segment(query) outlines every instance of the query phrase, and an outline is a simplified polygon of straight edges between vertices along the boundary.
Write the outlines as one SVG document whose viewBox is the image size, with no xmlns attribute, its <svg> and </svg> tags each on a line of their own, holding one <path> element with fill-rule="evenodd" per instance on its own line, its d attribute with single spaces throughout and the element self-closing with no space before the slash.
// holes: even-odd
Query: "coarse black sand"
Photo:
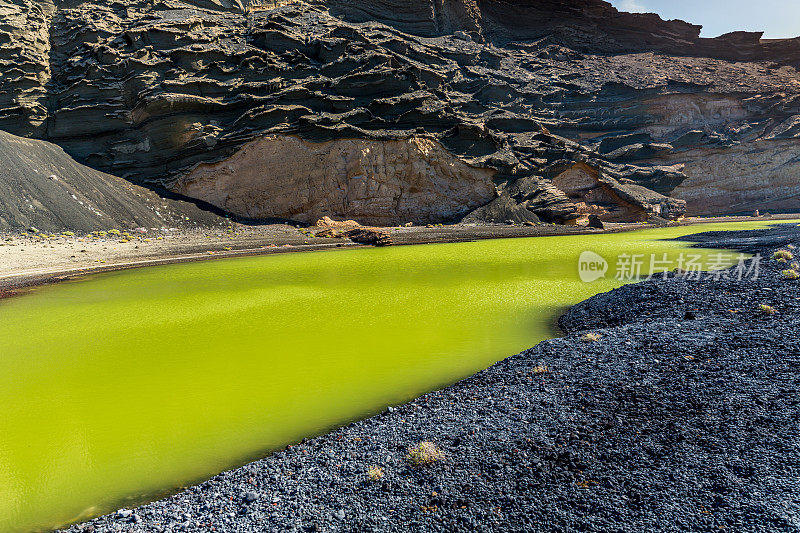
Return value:
<svg viewBox="0 0 800 533">
<path fill-rule="evenodd" d="M 800 229 L 792 224 L 769 230 L 692 236 L 710 247 L 731 246 L 765 255 L 758 281 L 729 279 L 694 281 L 675 278 L 651 280 L 599 295 L 573 308 L 560 321 L 568 336 L 542 343 L 446 389 L 429 394 L 407 404 L 289 448 L 160 501 L 74 526 L 71 531 L 626 531 L 800 531 L 800 339 L 800 282 L 782 280 L 779 272 L 787 267 L 771 259 L 774 251 L 791 243 L 800 247 Z M 407 447 L 424 440 L 435 442 L 445 453 L 445 460 L 423 467 L 411 467 L 405 459 Z M 372 482 L 366 473 L 371 464 L 384 468 L 384 478 Z M 599 340 L 584 339 L 586 332 L 599 334 Z M 777 314 L 762 311 L 761 304 L 772 306 Z"/>
</svg>

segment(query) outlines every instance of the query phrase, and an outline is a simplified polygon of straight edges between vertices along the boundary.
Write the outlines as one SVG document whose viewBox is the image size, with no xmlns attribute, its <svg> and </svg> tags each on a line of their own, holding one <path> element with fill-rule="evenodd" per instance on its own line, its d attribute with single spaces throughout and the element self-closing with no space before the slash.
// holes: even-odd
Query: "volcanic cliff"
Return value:
<svg viewBox="0 0 800 533">
<path fill-rule="evenodd" d="M 652 15 L 621 13 L 602 0 L 314 0 L 291 2 L 280 0 L 3 0 L 0 6 L 0 130 L 57 144 L 82 164 L 148 186 L 163 187 L 203 200 L 234 214 L 255 218 L 281 217 L 310 222 L 325 215 L 381 224 L 467 221 L 572 223 L 593 213 L 605 220 L 643 220 L 652 216 L 800 209 L 800 40 L 763 40 L 758 33 L 735 33 L 712 39 L 700 38 L 701 27 Z"/>
</svg>

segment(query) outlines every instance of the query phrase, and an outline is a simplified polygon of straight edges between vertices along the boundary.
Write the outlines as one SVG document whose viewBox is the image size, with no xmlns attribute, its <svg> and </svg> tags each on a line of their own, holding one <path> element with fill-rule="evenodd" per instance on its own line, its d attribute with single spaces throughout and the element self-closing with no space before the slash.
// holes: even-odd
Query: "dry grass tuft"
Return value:
<svg viewBox="0 0 800 533">
<path fill-rule="evenodd" d="M 769 315 L 773 315 L 777 314 L 777 312 L 774 308 L 770 306 L 765 304 L 761 304 L 759 308 L 762 313 Z"/>
<path fill-rule="evenodd" d="M 800 279 L 800 274 L 799 272 L 795 270 L 789 269 L 787 270 L 783 270 L 781 273 L 782 278 L 786 280 L 796 280 Z"/>
<path fill-rule="evenodd" d="M 584 342 L 598 342 L 600 341 L 602 337 L 600 334 L 596 333 L 587 333 L 580 338 Z"/>
<path fill-rule="evenodd" d="M 379 481 L 384 477 L 385 473 L 383 468 L 374 465 L 369 467 L 367 472 L 368 476 L 371 481 Z"/>
<path fill-rule="evenodd" d="M 434 443 L 427 441 L 423 441 L 414 446 L 410 447 L 406 456 L 406 460 L 413 465 L 419 466 L 432 464 L 443 460 L 445 456 L 442 450 L 437 447 Z"/>
</svg>

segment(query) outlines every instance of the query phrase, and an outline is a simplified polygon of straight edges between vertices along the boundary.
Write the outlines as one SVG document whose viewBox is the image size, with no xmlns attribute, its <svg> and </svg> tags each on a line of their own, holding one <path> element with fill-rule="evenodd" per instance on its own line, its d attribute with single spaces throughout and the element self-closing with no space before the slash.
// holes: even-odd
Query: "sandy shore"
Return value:
<svg viewBox="0 0 800 533">
<path fill-rule="evenodd" d="M 228 257 L 332 249 L 361 246 L 346 239 L 318 238 L 313 235 L 312 229 L 282 224 L 251 226 L 231 223 L 229 227 L 187 230 L 167 229 L 145 229 L 115 232 L 98 232 L 88 235 L 32 233 L 0 235 L 0 297 L 7 296 L 21 288 L 99 272 L 179 262 L 196 261 Z M 488 225 L 484 226 L 466 226 L 458 225 L 426 227 L 381 228 L 391 234 L 393 242 L 398 245 L 472 241 L 481 239 L 530 237 L 628 231 L 643 228 L 643 224 L 608 224 L 605 230 L 553 225 L 523 226 Z M 717 218 L 693 218 L 680 221 L 682 225 L 715 222 L 732 222 L 755 219 L 748 217 L 721 217 Z M 778 215 L 765 220 L 796 219 L 796 215 Z"/>
</svg>

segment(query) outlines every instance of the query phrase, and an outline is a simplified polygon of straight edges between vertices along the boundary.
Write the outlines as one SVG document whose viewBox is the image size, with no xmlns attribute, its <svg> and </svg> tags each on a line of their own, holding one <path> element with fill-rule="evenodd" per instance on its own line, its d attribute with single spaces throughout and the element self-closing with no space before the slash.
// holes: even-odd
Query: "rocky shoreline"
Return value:
<svg viewBox="0 0 800 533">
<path fill-rule="evenodd" d="M 764 255 L 758 280 L 714 279 L 691 281 L 674 276 L 650 280 L 596 296 L 574 307 L 559 321 L 567 336 L 547 341 L 452 386 L 228 472 L 165 499 L 73 526 L 69 531 L 564 531 L 731 530 L 740 531 L 796 531 L 800 525 L 800 424 L 800 343 L 795 330 L 800 314 L 800 282 L 783 280 L 780 272 L 787 267 L 771 258 L 775 249 L 800 244 L 800 229 L 794 223 L 767 230 L 692 235 L 706 247 L 733 247 Z M 423 441 L 433 442 L 444 452 L 444 459 L 427 466 L 411 466 L 406 456 L 409 447 Z"/>
</svg>

